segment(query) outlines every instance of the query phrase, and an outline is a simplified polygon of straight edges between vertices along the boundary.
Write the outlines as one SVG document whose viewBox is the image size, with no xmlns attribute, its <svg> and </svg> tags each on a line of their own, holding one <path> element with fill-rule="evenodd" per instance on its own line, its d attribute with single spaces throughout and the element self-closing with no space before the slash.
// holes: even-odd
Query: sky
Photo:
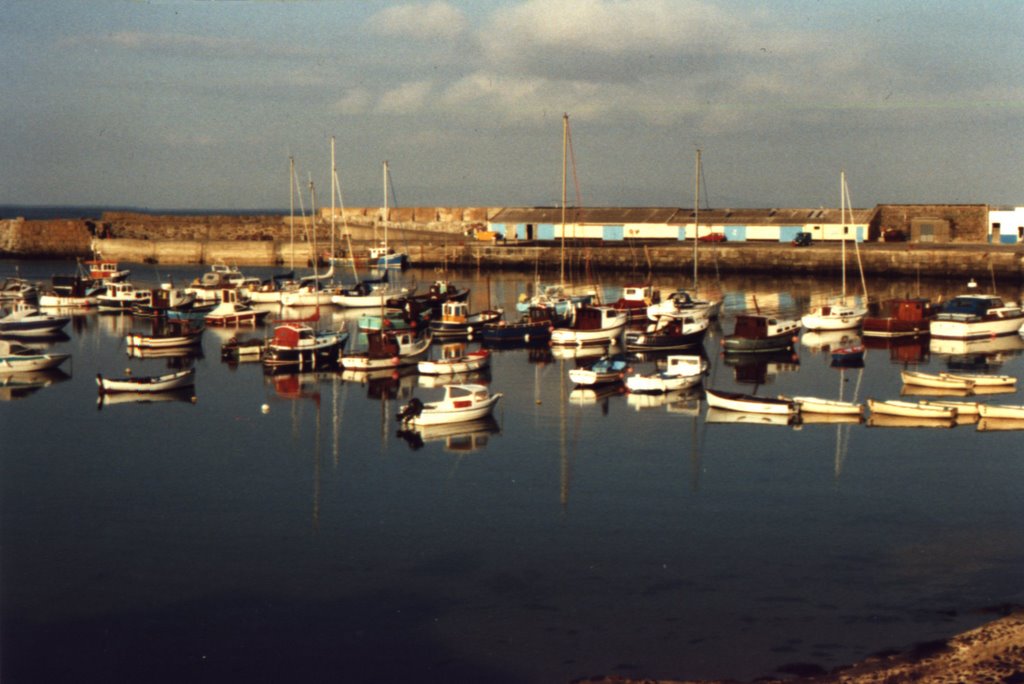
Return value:
<svg viewBox="0 0 1024 684">
<path fill-rule="evenodd" d="M 693 206 L 696 150 L 702 155 L 702 207 L 837 207 L 840 171 L 845 171 L 853 206 L 869 208 L 879 203 L 974 203 L 1024 206 L 1024 4 L 1018 0 L 773 0 L 496 0 L 221 2 L 10 1 L 0 4 L 0 204 L 124 206 L 175 210 L 288 208 L 291 201 L 289 159 L 293 157 L 306 209 L 312 180 L 318 207 L 331 204 L 330 140 L 334 136 L 340 205 L 380 206 L 383 201 L 382 161 L 389 161 L 393 206 L 558 206 L 562 196 L 562 116 L 568 113 L 572 146 L 567 201 L 586 206 Z"/>
</svg>

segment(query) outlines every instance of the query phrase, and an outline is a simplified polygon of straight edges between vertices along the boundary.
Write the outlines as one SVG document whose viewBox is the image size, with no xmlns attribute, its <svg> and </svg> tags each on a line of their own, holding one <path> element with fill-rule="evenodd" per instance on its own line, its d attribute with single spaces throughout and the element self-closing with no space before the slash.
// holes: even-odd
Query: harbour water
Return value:
<svg viewBox="0 0 1024 684">
<path fill-rule="evenodd" d="M 624 394 L 594 395 L 573 390 L 566 374 L 577 360 L 542 349 L 496 351 L 487 383 L 504 394 L 492 421 L 475 424 L 473 431 L 421 435 L 422 442 L 398 436 L 394 413 L 411 397 L 434 398 L 440 390 L 413 374 L 370 380 L 334 372 L 268 376 L 259 365 L 222 363 L 219 346 L 236 331 L 207 330 L 197 358 L 128 358 L 123 334 L 146 326 L 125 315 L 84 313 L 49 347 L 74 356 L 44 387 L 0 389 L 0 673 L 4 681 L 328 681 L 557 682 L 599 674 L 645 677 L 749 679 L 811 665 L 827 669 L 883 651 L 949 636 L 991 619 L 991 608 L 1024 600 L 1024 504 L 1018 487 L 1024 472 L 1024 432 L 823 424 L 769 425 L 710 422 L 699 392 L 667 401 Z M 755 306 L 797 316 L 834 282 L 730 278 L 716 284 L 726 296 L 723 316 L 703 344 L 711 366 L 704 386 L 769 395 L 800 394 L 859 400 L 899 398 L 901 368 L 963 368 L 1014 375 L 1024 384 L 1023 340 L 1013 337 L 961 347 L 923 344 L 868 348 L 863 368 L 833 369 L 827 349 L 842 340 L 805 333 L 793 354 L 745 364 L 721 357 L 718 346 L 737 312 Z M 155 374 L 182 362 L 197 367 L 195 400 L 97 403 L 95 374 Z M 533 275 L 461 273 L 453 279 L 473 288 L 474 309 L 501 303 L 508 312 Z M 0 274 L 41 278 L 73 270 L 68 263 L 6 261 Z M 201 272 L 200 268 L 135 266 L 133 281 L 151 285 L 171 275 L 179 285 Z M 928 282 L 868 287 L 947 298 L 962 291 L 964 282 Z M 690 284 L 683 273 L 656 279 L 665 288 Z M 1021 391 L 990 399 L 1022 405 Z M 340 323 L 347 315 L 333 312 L 322 324 Z M 437 274 L 411 272 L 423 284 Z M 611 294 L 624 281 L 602 282 Z"/>
</svg>

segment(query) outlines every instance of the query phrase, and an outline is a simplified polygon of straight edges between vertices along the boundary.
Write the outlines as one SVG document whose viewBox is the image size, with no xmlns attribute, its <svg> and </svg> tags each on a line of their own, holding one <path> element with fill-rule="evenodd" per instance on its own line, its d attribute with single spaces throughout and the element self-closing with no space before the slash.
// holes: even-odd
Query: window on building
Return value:
<svg viewBox="0 0 1024 684">
<path fill-rule="evenodd" d="M 921 223 L 919 226 L 919 241 L 924 242 L 935 242 L 935 225 L 930 223 Z"/>
</svg>

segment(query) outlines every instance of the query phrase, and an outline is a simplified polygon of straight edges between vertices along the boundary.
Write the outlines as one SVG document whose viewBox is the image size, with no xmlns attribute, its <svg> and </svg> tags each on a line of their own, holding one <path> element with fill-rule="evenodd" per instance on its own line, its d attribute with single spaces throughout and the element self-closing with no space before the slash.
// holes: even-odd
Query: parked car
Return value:
<svg viewBox="0 0 1024 684">
<path fill-rule="evenodd" d="M 698 240 L 702 242 L 726 242 L 727 240 L 726 236 L 722 233 L 715 233 L 713 232 L 708 234 L 700 236 Z"/>
<path fill-rule="evenodd" d="M 795 237 L 792 242 L 793 245 L 798 247 L 809 246 L 812 242 L 812 234 L 807 232 L 799 232 Z"/>
</svg>

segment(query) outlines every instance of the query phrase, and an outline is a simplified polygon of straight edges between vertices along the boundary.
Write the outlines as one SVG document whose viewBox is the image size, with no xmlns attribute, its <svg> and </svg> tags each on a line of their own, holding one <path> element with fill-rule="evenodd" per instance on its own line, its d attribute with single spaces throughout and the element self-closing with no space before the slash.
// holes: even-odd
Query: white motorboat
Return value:
<svg viewBox="0 0 1024 684">
<path fill-rule="evenodd" d="M 221 262 L 212 265 L 210 270 L 194 280 L 185 290 L 186 293 L 194 294 L 199 301 L 214 301 L 218 299 L 223 299 L 222 292 L 226 290 L 238 290 L 245 281 L 245 276 L 235 267 L 231 267 Z"/>
<path fill-rule="evenodd" d="M 557 328 L 551 332 L 551 345 L 572 345 L 605 344 L 617 339 L 625 328 L 629 316 L 625 311 L 621 311 L 605 306 L 583 306 L 576 311 L 574 323 L 569 327 L 563 328 Z"/>
<path fill-rule="evenodd" d="M 41 353 L 16 342 L 0 339 L 0 374 L 16 373 L 30 371 L 37 371 L 56 368 L 72 355 L 65 353 Z"/>
<path fill-rule="evenodd" d="M 1024 321 L 1024 311 L 1017 304 L 1006 302 L 999 296 L 990 294 L 963 294 L 954 298 L 942 306 L 940 310 L 930 322 L 929 329 L 933 339 L 951 339 L 962 340 L 989 339 L 1012 334 L 1018 331 Z"/>
<path fill-rule="evenodd" d="M 860 326 L 867 313 L 867 309 L 859 305 L 852 305 L 840 300 L 839 302 L 822 305 L 814 308 L 801 318 L 801 323 L 807 330 L 814 331 L 846 330 Z"/>
<path fill-rule="evenodd" d="M 425 403 L 413 397 L 397 414 L 404 426 L 438 425 L 478 419 L 490 415 L 495 405 L 503 395 L 499 393 L 491 394 L 486 386 L 475 384 L 455 384 L 445 386 L 445 396 L 439 401 Z"/>
<path fill-rule="evenodd" d="M 223 289 L 220 296 L 221 301 L 203 317 L 206 323 L 213 326 L 224 326 L 255 325 L 261 323 L 265 317 L 269 314 L 269 310 L 258 310 L 248 304 L 241 301 L 238 290 L 230 289 Z"/>
<path fill-rule="evenodd" d="M 635 393 L 665 393 L 694 387 L 700 383 L 707 368 L 707 360 L 698 355 L 669 355 L 666 359 L 666 366 L 664 370 L 650 374 L 640 374 L 627 376 L 625 382 L 628 391 Z"/>
<path fill-rule="evenodd" d="M 714 318 L 718 316 L 722 304 L 721 300 L 694 299 L 689 292 L 683 289 L 677 289 L 666 296 L 659 301 L 646 307 L 646 317 L 652 321 L 656 321 L 663 316 L 689 316 L 705 318 Z"/>
<path fill-rule="evenodd" d="M 24 337 L 53 335 L 65 327 L 70 321 L 70 316 L 58 316 L 41 313 L 38 308 L 19 300 L 11 312 L 0 319 L 0 334 Z"/>
<path fill-rule="evenodd" d="M 418 372 L 425 375 L 451 375 L 471 373 L 483 370 L 489 366 L 491 356 L 490 351 L 483 349 L 462 355 L 440 359 L 419 361 L 417 365 Z"/>
</svg>

